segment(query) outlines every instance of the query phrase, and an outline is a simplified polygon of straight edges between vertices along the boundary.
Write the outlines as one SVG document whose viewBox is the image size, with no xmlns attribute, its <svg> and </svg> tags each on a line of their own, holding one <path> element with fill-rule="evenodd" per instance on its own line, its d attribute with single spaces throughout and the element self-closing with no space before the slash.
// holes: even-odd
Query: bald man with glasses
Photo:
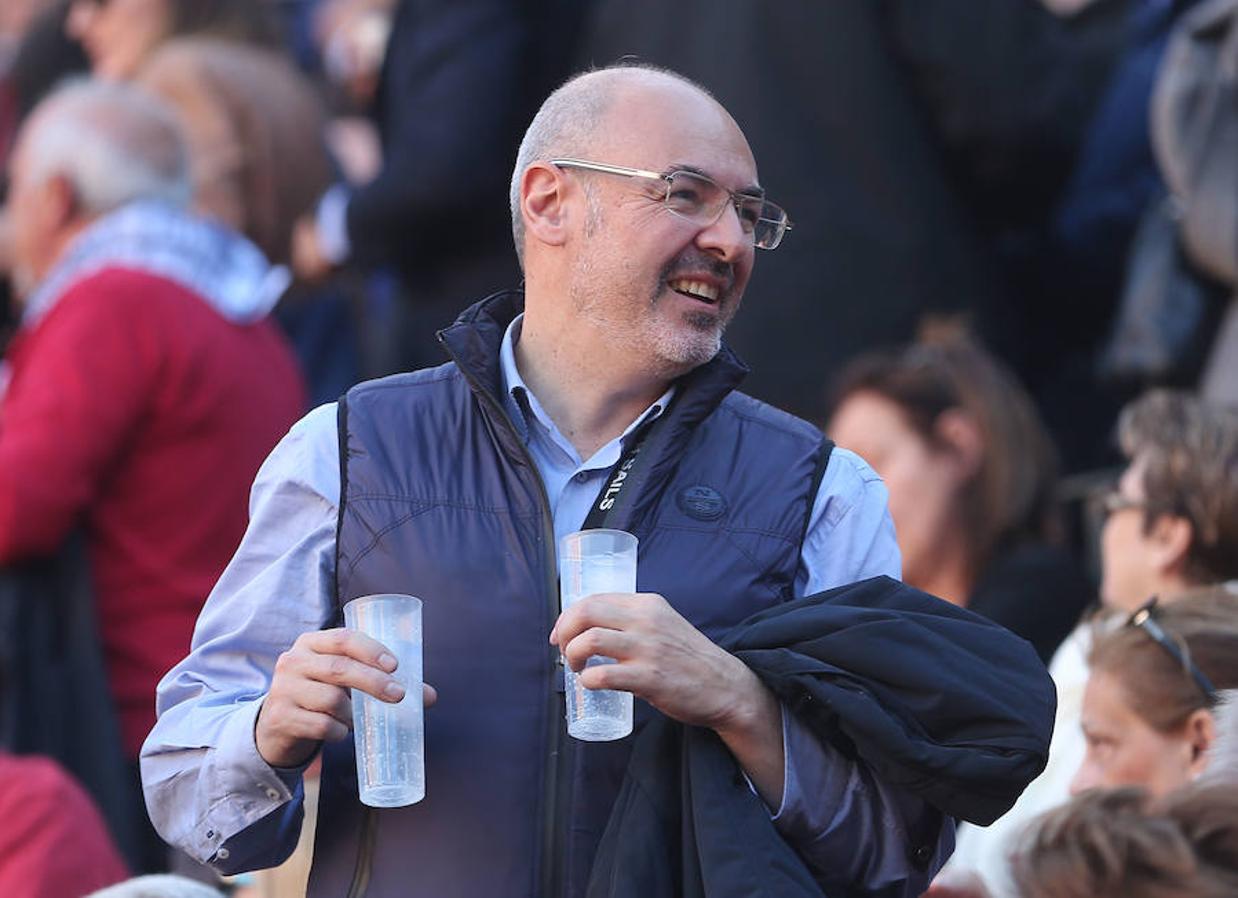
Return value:
<svg viewBox="0 0 1238 898">
<path fill-rule="evenodd" d="M 321 752 L 325 767 L 310 895 L 582 896 L 631 743 L 567 744 L 559 653 L 575 669 L 598 653 L 617 663 L 583 670 L 585 687 L 628 690 L 638 697 L 637 725 L 657 714 L 716 734 L 743 772 L 775 828 L 824 882 L 891 895 L 917 896 L 952 847 L 953 821 L 923 800 L 891 785 L 809 733 L 745 664 L 716 644 L 721 635 L 760 610 L 867 577 L 899 575 L 900 562 L 882 483 L 859 458 L 828 443 L 815 427 L 734 391 L 746 368 L 721 342 L 761 250 L 774 250 L 792 227 L 784 210 L 766 199 L 748 143 L 730 115 L 702 89 L 672 72 L 624 66 L 577 76 L 551 95 L 528 128 L 515 165 L 510 197 L 515 245 L 525 278 L 524 291 L 495 294 L 467 310 L 439 338 L 452 360 L 444 366 L 364 384 L 303 419 L 269 458 L 253 489 L 250 530 L 202 613 L 191 653 L 160 685 L 158 723 L 143 749 L 148 805 L 164 837 L 225 872 L 275 864 L 290 850 L 299 827 L 302 771 Z M 341 603 L 361 595 L 397 591 L 424 599 L 425 675 L 438 694 L 426 720 L 427 798 L 412 807 L 374 812 L 358 804 L 349 729 L 349 688 L 392 701 L 402 695 L 381 645 L 338 627 Z M 559 537 L 581 528 L 595 505 L 640 541 L 640 593 L 591 596 L 560 615 L 555 550 Z M 619 469 L 634 473 L 609 509 L 608 486 Z"/>
</svg>

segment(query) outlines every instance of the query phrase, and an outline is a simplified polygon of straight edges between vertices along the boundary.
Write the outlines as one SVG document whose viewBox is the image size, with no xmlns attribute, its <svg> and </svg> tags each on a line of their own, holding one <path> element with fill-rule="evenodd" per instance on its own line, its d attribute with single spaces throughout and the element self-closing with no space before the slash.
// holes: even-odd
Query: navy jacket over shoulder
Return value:
<svg viewBox="0 0 1238 898">
<path fill-rule="evenodd" d="M 844 755 L 861 758 L 877 777 L 920 796 L 949 815 L 986 825 L 1006 811 L 1046 763 L 1056 704 L 1054 685 L 1030 644 L 988 620 L 891 579 L 878 577 L 758 612 L 729 633 L 721 643 L 747 663 L 793 712 Z M 596 860 L 587 898 L 671 898 L 761 896 L 784 898 L 847 894 L 845 884 L 819 883 L 774 829 L 766 810 L 719 739 L 713 733 L 658 717 L 640 734 Z"/>
</svg>

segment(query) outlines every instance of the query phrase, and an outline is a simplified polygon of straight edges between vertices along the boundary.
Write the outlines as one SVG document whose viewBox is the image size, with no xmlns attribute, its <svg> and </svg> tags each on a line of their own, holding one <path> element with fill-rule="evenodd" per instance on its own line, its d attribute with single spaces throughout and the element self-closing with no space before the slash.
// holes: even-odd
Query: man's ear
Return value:
<svg viewBox="0 0 1238 898">
<path fill-rule="evenodd" d="M 530 238 L 549 245 L 560 246 L 566 242 L 568 214 L 565 193 L 567 183 L 560 169 L 548 163 L 538 162 L 530 165 L 522 175 L 520 196 L 521 212 L 524 217 L 526 232 Z"/>
<path fill-rule="evenodd" d="M 75 188 L 67 176 L 57 173 L 48 177 L 41 187 L 40 208 L 51 233 L 58 233 L 69 226 L 78 217 L 79 203 Z"/>
<path fill-rule="evenodd" d="M 1185 734 L 1190 750 L 1189 772 L 1192 779 L 1198 777 L 1205 769 L 1209 760 L 1208 754 L 1216 739 L 1216 722 L 1214 716 L 1210 710 L 1202 708 L 1195 711 L 1188 717 L 1185 727 Z"/>
</svg>

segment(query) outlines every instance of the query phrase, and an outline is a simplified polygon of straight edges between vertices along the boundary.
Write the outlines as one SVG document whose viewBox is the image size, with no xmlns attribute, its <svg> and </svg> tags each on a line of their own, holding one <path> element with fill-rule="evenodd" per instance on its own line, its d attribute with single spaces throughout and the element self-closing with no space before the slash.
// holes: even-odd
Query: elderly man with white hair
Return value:
<svg viewBox="0 0 1238 898">
<path fill-rule="evenodd" d="M 293 356 L 268 315 L 286 280 L 250 242 L 185 210 L 191 192 L 185 150 L 173 117 L 157 101 L 132 88 L 84 81 L 61 88 L 36 109 L 20 133 L 10 164 L 14 270 L 20 313 L 20 326 L 5 355 L 0 417 L 0 565 L 52 556 L 73 532 L 84 533 L 109 685 L 117 709 L 125 756 L 132 762 L 134 802 L 140 802 L 135 761 L 142 741 L 153 722 L 157 679 L 187 650 L 197 612 L 245 529 L 247 488 L 262 459 L 303 409 L 303 387 Z M 162 847 L 152 832 L 145 867 L 159 869 Z"/>
</svg>

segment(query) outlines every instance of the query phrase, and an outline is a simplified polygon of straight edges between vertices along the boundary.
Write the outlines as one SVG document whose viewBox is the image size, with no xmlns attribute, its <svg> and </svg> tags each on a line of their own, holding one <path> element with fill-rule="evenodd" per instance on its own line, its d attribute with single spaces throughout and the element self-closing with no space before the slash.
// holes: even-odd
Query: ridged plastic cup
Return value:
<svg viewBox="0 0 1238 898">
<path fill-rule="evenodd" d="M 636 589 L 637 561 L 637 537 L 619 530 L 593 529 L 569 533 L 561 539 L 559 557 L 561 605 L 564 610 L 581 599 L 598 593 L 634 593 Z M 633 726 L 633 697 L 631 693 L 612 690 L 590 690 L 581 685 L 578 675 L 565 664 L 566 717 L 569 736 L 586 741 L 608 741 L 623 738 L 631 733 Z M 613 659 L 593 655 L 588 659 L 586 667 L 615 663 Z"/>
<path fill-rule="evenodd" d="M 425 796 L 421 600 L 412 596 L 397 594 L 380 594 L 356 598 L 344 606 L 345 627 L 365 634 L 383 644 L 397 660 L 397 668 L 391 675 L 405 687 L 405 697 L 397 703 L 384 702 L 356 689 L 352 690 L 354 737 L 360 800 L 365 805 L 382 808 L 410 805 L 419 801 Z"/>
</svg>

